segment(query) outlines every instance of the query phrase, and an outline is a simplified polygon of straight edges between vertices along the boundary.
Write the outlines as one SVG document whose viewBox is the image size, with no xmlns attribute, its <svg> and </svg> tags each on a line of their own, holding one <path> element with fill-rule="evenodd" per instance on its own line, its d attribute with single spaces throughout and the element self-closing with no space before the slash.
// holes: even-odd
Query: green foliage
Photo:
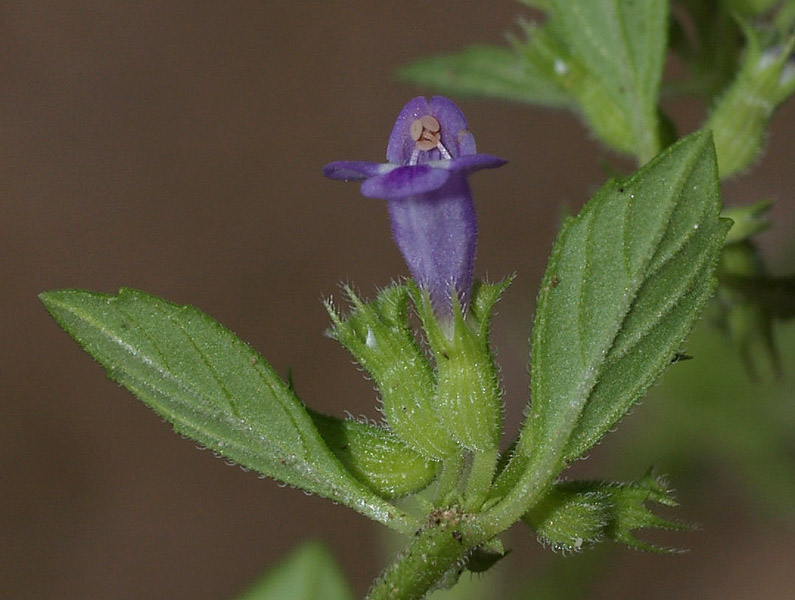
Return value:
<svg viewBox="0 0 795 600">
<path fill-rule="evenodd" d="M 795 277 L 774 277 L 767 274 L 758 250 L 753 243 L 747 239 L 726 246 L 722 254 L 718 271 L 720 286 L 715 314 L 715 320 L 728 335 L 736 347 L 750 377 L 755 380 L 759 380 L 762 372 L 766 371 L 779 378 L 782 373 L 780 357 L 773 335 L 773 324 L 776 319 L 792 319 L 795 315 Z"/>
<path fill-rule="evenodd" d="M 460 96 L 471 95 L 529 103 L 534 103 L 552 107 L 574 108 L 575 104 L 569 94 L 547 75 L 544 69 L 524 59 L 520 54 L 509 48 L 484 45 L 473 45 L 456 54 L 448 54 L 421 59 L 402 68 L 397 72 L 400 78 L 422 86 L 427 86 L 446 94 Z"/>
<path fill-rule="evenodd" d="M 608 90 L 615 102 L 628 117 L 630 134 L 635 142 L 635 153 L 641 163 L 646 162 L 660 150 L 660 142 L 658 136 L 657 101 L 665 56 L 668 9 L 668 0 L 647 0 L 642 2 L 622 0 L 549 0 L 550 26 L 575 58 Z"/>
<path fill-rule="evenodd" d="M 633 2 L 622 0 L 584 0 L 574 1 L 551 0 L 532 4 L 547 11 L 548 19 L 544 26 L 526 25 L 526 41 L 514 40 L 513 51 L 491 46 L 472 46 L 457 54 L 421 60 L 400 70 L 401 78 L 449 92 L 471 94 L 577 110 L 602 142 L 618 151 L 634 154 L 642 164 L 658 152 L 663 142 L 657 104 L 666 48 L 667 14 L 668 2 L 664 0 Z"/>
<path fill-rule="evenodd" d="M 245 592 L 234 599 L 239 600 L 353 600 L 353 595 L 345 580 L 344 576 L 326 547 L 317 542 L 310 542 L 302 545 L 274 566 Z"/>
<path fill-rule="evenodd" d="M 556 483 L 542 500 L 522 518 L 537 534 L 542 542 L 562 551 L 576 551 L 605 539 L 610 539 L 636 549 L 657 552 L 670 552 L 671 550 L 645 542 L 634 537 L 633 531 L 642 528 L 652 528 L 674 530 L 688 530 L 687 526 L 661 518 L 650 511 L 645 503 L 652 502 L 670 507 L 676 505 L 662 480 L 654 476 L 650 471 L 637 482 L 627 483 L 588 481 L 569 481 Z"/>
<path fill-rule="evenodd" d="M 463 570 L 485 571 L 506 554 L 497 535 L 522 518 L 546 544 L 569 551 L 608 539 L 642 550 L 668 551 L 635 538 L 633 531 L 644 528 L 684 529 L 652 513 L 647 503 L 676 506 L 662 482 L 650 473 L 634 483 L 559 481 L 562 471 L 608 433 L 671 364 L 700 353 L 681 346 L 720 281 L 712 314 L 737 346 L 749 372 L 756 376 L 765 357 L 775 375 L 782 371 L 771 323 L 795 317 L 795 278 L 768 276 L 751 238 L 765 228 L 768 202 L 725 212 L 737 222 L 720 218 L 719 180 L 748 168 L 759 154 L 772 112 L 795 91 L 795 69 L 791 63 L 795 3 L 766 0 L 682 0 L 671 24 L 667 0 L 523 0 L 546 15 L 544 23 L 523 24 L 524 38 L 511 40 L 511 47 L 471 46 L 461 52 L 418 61 L 400 71 L 403 78 L 448 92 L 485 96 L 576 111 L 605 145 L 646 165 L 631 177 L 607 182 L 576 217 L 566 220 L 554 245 L 538 297 L 532 340 L 531 400 L 519 437 L 498 462 L 497 450 L 502 430 L 502 391 L 489 339 L 490 317 L 508 283 L 475 283 L 468 308 L 454 304 L 452 317 L 435 315 L 427 295 L 412 282 L 392 285 L 367 302 L 345 287 L 351 310 L 345 315 L 326 302 L 332 324 L 329 335 L 340 342 L 377 384 L 385 423 L 371 424 L 327 416 L 308 410 L 257 353 L 202 312 L 127 289 L 114 296 L 70 289 L 40 295 L 43 302 L 62 327 L 118 381 L 185 435 L 249 469 L 334 500 L 412 537 L 409 547 L 374 585 L 368 598 L 411 599 L 455 583 Z M 719 389 L 720 407 L 706 401 L 676 413 L 699 416 L 691 439 L 735 452 L 738 465 L 750 457 L 776 465 L 776 475 L 766 478 L 746 468 L 770 487 L 792 488 L 788 462 L 765 446 L 767 431 L 789 430 L 790 415 L 761 419 L 736 389 Z M 299 598 L 351 598 L 340 575 L 320 545 L 303 547 L 240 599 Z M 670 24 L 670 45 L 691 71 L 692 78 L 671 84 L 668 91 L 693 91 L 712 106 L 705 128 L 667 147 L 676 134 L 658 106 Z M 427 514 L 414 518 L 389 501 L 421 491 L 435 481 L 433 499 L 416 498 Z M 724 382 L 723 364 L 707 369 L 716 389 Z M 413 306 L 421 329 L 409 317 Z M 716 395 L 704 388 L 699 399 Z M 722 441 L 734 432 L 736 444 Z M 740 19 L 754 16 L 753 26 Z"/>
<path fill-rule="evenodd" d="M 437 464 L 424 457 L 407 446 L 388 430 L 381 426 L 353 420 L 345 420 L 309 411 L 318 430 L 328 446 L 347 469 L 360 481 L 381 496 L 387 498 L 401 497 L 421 490 L 431 483 L 436 476 Z"/>
<path fill-rule="evenodd" d="M 572 53 L 565 42 L 550 24 L 543 25 L 526 24 L 524 28 L 526 40 L 522 41 L 514 40 L 514 49 L 526 62 L 539 72 L 543 73 L 547 80 L 554 83 L 570 98 L 569 105 L 582 117 L 586 124 L 603 143 L 617 151 L 632 154 L 636 146 L 631 124 L 629 120 L 630 114 L 624 110 L 614 93 L 610 91 L 607 84 L 587 70 L 587 66 Z"/>
<path fill-rule="evenodd" d="M 105 367 L 110 378 L 121 384 L 174 426 L 177 431 L 225 457 L 262 474 L 344 504 L 373 519 L 400 530 L 412 529 L 411 520 L 356 481 L 329 450 L 317 431 L 308 413 L 289 388 L 259 355 L 231 332 L 193 307 L 176 305 L 139 291 L 124 289 L 115 295 L 69 290 L 42 293 L 40 297 L 46 308 L 64 329 L 92 356 Z"/>
<path fill-rule="evenodd" d="M 518 449 L 518 454 L 560 452 L 563 462 L 570 462 L 584 453 L 617 423 L 671 362 L 715 287 L 712 272 L 730 222 L 718 219 L 720 206 L 714 153 L 709 134 L 700 131 L 673 145 L 629 180 L 608 182 L 576 217 L 566 222 L 553 248 L 540 293 L 534 326 L 531 371 L 533 401 Z"/>
<path fill-rule="evenodd" d="M 452 318 L 435 316 L 426 294 L 413 283 L 389 286 L 368 303 L 346 288 L 353 310 L 343 318 L 327 303 L 333 325 L 330 332 L 376 380 L 383 401 L 386 427 L 310 413 L 262 358 L 230 332 L 194 308 L 177 306 L 141 292 L 122 290 L 117 296 L 72 290 L 42 294 L 43 303 L 60 324 L 122 384 L 187 436 L 250 469 L 340 502 L 413 538 L 409 548 L 372 588 L 370 598 L 421 598 L 430 588 L 452 585 L 463 569 L 486 570 L 505 554 L 497 535 L 525 515 L 545 541 L 560 547 L 575 548 L 605 538 L 652 550 L 630 534 L 640 527 L 674 527 L 646 510 L 644 502 L 672 503 L 652 477 L 633 484 L 553 484 L 562 470 L 609 431 L 672 361 L 714 287 L 713 270 L 730 222 L 718 218 L 720 207 L 714 151 L 708 132 L 698 132 L 675 144 L 626 181 L 608 181 L 577 217 L 568 220 L 555 243 L 539 297 L 533 337 L 531 408 L 512 457 L 493 483 L 501 425 L 501 391 L 489 339 L 490 320 L 495 304 L 512 279 L 497 284 L 475 283 L 468 309 L 455 305 Z M 386 500 L 422 490 L 437 478 L 435 503 L 423 521 L 405 513 Z M 411 299 L 423 330 L 415 332 L 408 317 Z M 417 342 L 424 334 L 425 350 Z"/>
</svg>

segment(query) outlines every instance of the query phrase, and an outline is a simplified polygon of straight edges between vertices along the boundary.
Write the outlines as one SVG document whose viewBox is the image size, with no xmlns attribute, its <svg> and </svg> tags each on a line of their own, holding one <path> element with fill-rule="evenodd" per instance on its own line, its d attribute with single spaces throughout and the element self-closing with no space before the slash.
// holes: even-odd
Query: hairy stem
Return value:
<svg viewBox="0 0 795 600">
<path fill-rule="evenodd" d="M 420 600 L 437 587 L 448 587 L 455 583 L 467 557 L 476 547 L 491 537 L 481 531 L 473 517 L 454 508 L 436 510 L 429 515 L 426 526 L 418 531 L 412 542 L 382 574 L 368 593 L 366 600 Z"/>
</svg>

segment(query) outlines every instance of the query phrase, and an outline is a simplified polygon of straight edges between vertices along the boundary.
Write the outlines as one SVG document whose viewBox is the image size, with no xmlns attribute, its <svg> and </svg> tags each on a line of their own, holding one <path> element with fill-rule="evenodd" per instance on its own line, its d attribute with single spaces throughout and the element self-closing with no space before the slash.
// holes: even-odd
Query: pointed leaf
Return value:
<svg viewBox="0 0 795 600">
<path fill-rule="evenodd" d="M 317 542 L 310 542 L 302 545 L 274 566 L 244 593 L 235 598 L 238 600 L 353 600 L 353 595 L 345 580 L 344 576 L 326 547 Z"/>
<path fill-rule="evenodd" d="M 402 513 L 358 483 L 333 455 L 320 437 L 305 409 L 289 388 L 260 356 L 231 332 L 193 307 L 176 305 L 140 291 L 122 289 L 117 296 L 78 290 L 67 290 L 44 293 L 40 296 L 47 309 L 64 329 L 92 356 L 106 368 L 109 376 L 125 387 L 174 426 L 177 431 L 243 466 L 286 483 L 337 501 L 383 523 L 402 530 L 411 530 Z"/>
<path fill-rule="evenodd" d="M 451 95 L 472 95 L 560 107 L 569 107 L 575 105 L 570 97 L 554 80 L 512 49 L 495 46 L 477 45 L 466 48 L 457 54 L 440 55 L 421 59 L 398 70 L 399 78 Z"/>
<path fill-rule="evenodd" d="M 715 157 L 709 133 L 698 132 L 676 143 L 627 181 L 609 181 L 575 218 L 568 220 L 555 243 L 539 297 L 533 336 L 533 351 L 531 367 L 532 403 L 517 455 L 560 453 L 564 464 L 576 459 L 608 432 L 655 381 L 675 356 L 714 288 L 714 267 L 730 222 L 717 218 L 720 208 Z"/>
</svg>

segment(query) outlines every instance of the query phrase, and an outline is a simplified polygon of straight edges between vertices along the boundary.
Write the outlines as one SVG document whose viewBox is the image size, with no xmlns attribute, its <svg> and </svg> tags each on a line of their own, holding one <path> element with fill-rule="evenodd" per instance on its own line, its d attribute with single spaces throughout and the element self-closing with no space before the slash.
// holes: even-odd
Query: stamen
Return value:
<svg viewBox="0 0 795 600">
<path fill-rule="evenodd" d="M 452 159 L 451 155 L 441 142 L 441 126 L 437 119 L 430 115 L 426 114 L 415 120 L 410 123 L 409 134 L 415 145 L 409 164 L 416 164 L 419 151 L 429 151 L 435 148 L 439 149 L 440 153 L 444 159 Z"/>
<path fill-rule="evenodd" d="M 419 118 L 411 123 L 409 132 L 412 140 L 416 142 L 420 139 L 423 132 L 424 127 L 422 122 Z"/>
<path fill-rule="evenodd" d="M 423 128 L 433 133 L 440 131 L 440 125 L 437 119 L 430 115 L 423 115 L 419 120 Z"/>
</svg>

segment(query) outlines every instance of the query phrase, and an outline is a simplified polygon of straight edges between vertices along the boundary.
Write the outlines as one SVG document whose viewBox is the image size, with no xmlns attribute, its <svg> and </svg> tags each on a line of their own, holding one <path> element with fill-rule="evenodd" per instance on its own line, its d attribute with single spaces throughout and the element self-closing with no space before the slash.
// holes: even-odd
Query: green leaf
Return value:
<svg viewBox="0 0 795 600">
<path fill-rule="evenodd" d="M 382 497 L 390 498 L 399 497 L 421 490 L 433 481 L 437 472 L 437 463 L 429 460 L 408 447 L 389 431 L 381 426 L 353 420 L 344 420 L 310 411 L 313 421 L 324 440 L 337 457 L 356 478 Z"/>
<path fill-rule="evenodd" d="M 495 46 L 476 45 L 464 49 L 460 53 L 437 56 L 421 59 L 398 70 L 398 78 L 423 86 L 428 86 L 440 92 L 452 95 L 472 95 L 559 107 L 575 107 L 570 95 L 535 65 L 512 49 Z"/>
<path fill-rule="evenodd" d="M 345 580 L 344 576 L 326 547 L 317 542 L 308 542 L 301 546 L 274 566 L 245 592 L 234 599 L 239 600 L 353 600 L 353 595 Z"/>
<path fill-rule="evenodd" d="M 262 474 L 331 499 L 352 508 L 373 519 L 405 532 L 414 528 L 405 515 L 358 483 L 327 448 L 303 406 L 288 387 L 259 355 L 231 332 L 193 307 L 176 305 L 140 291 L 122 289 L 117 296 L 78 290 L 67 290 L 42 293 L 40 298 L 54 318 L 85 350 L 106 368 L 109 377 L 121 384 L 174 426 L 177 431 L 231 460 Z"/>
<path fill-rule="evenodd" d="M 547 457 L 558 453 L 563 465 L 578 458 L 612 428 L 670 364 L 715 287 L 714 268 L 730 222 L 718 218 L 720 207 L 715 155 L 708 132 L 694 133 L 675 144 L 626 181 L 611 181 L 604 185 L 577 217 L 567 220 L 553 249 L 539 296 L 534 326 L 531 371 L 532 405 L 516 452 L 521 456 Z"/>
<path fill-rule="evenodd" d="M 668 5 L 667 0 L 636 2 L 632 0 L 547 0 L 530 3 L 549 12 L 545 25 L 523 24 L 527 40 L 512 39 L 512 49 L 480 45 L 467 48 L 460 53 L 423 59 L 403 68 L 399 73 L 402 78 L 447 93 L 483 96 L 576 110 L 602 142 L 620 152 L 635 154 L 642 163 L 654 156 L 661 147 L 667 123 L 661 122 L 657 105 L 665 55 Z"/>
<path fill-rule="evenodd" d="M 514 48 L 531 67 L 559 87 L 570 99 L 569 103 L 572 109 L 579 113 L 584 122 L 603 143 L 617 151 L 632 154 L 635 150 L 636 141 L 627 113 L 606 84 L 593 74 L 567 49 L 566 42 L 562 40 L 549 24 L 542 26 L 527 24 L 525 28 L 526 41 L 514 41 Z"/>
<path fill-rule="evenodd" d="M 569 52 L 608 91 L 615 102 L 626 113 L 635 141 L 635 152 L 641 163 L 646 162 L 660 150 L 657 104 L 666 50 L 668 0 L 549 0 L 550 26 Z"/>
</svg>

